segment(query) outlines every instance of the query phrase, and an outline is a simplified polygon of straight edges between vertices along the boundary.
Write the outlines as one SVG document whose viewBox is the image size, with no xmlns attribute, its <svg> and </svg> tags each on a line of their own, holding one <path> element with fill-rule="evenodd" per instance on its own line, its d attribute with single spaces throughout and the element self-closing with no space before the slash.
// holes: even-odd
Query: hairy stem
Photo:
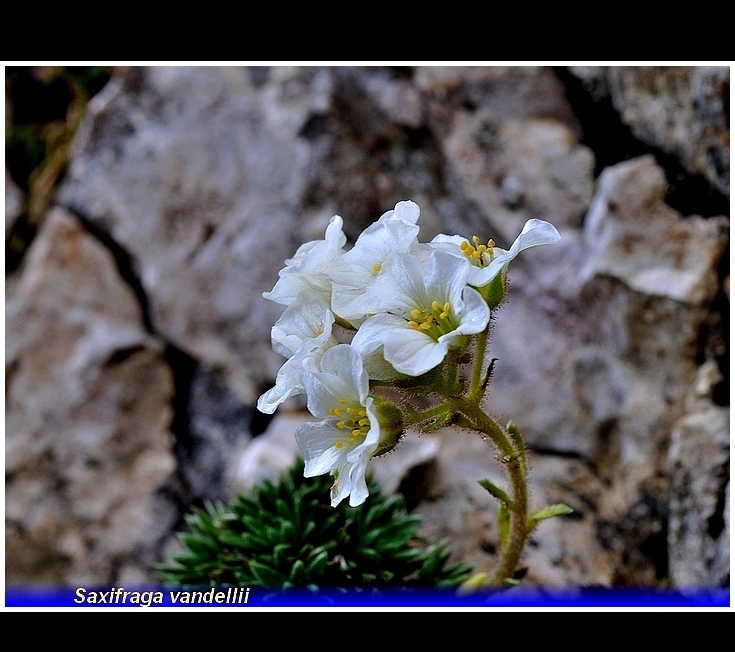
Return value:
<svg viewBox="0 0 735 652">
<path fill-rule="evenodd" d="M 510 479 L 512 490 L 512 504 L 508 506 L 510 514 L 510 536 L 507 547 L 501 551 L 501 559 L 498 567 L 486 583 L 491 586 L 504 586 L 506 578 L 512 578 L 520 559 L 528 532 L 527 526 L 528 516 L 528 495 L 525 456 L 518 449 L 518 445 L 515 441 L 521 436 L 516 430 L 512 437 L 471 399 L 467 399 L 459 403 L 459 411 L 475 429 L 487 435 L 499 449 Z"/>
</svg>

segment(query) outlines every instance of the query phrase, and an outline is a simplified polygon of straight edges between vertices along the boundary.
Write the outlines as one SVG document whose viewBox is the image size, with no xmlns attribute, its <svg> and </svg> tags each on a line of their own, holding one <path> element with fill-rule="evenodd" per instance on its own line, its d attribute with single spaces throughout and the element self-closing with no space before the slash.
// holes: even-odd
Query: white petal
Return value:
<svg viewBox="0 0 735 652">
<path fill-rule="evenodd" d="M 395 217 L 412 223 L 416 223 L 420 214 L 420 208 L 415 202 L 408 200 L 399 202 L 395 205 L 394 212 Z"/>
<path fill-rule="evenodd" d="M 289 357 L 295 353 L 305 340 L 313 340 L 315 344 L 320 344 L 329 338 L 335 318 L 328 304 L 322 297 L 299 296 L 295 302 L 288 306 L 271 330 L 272 345 L 274 350 L 285 357 Z"/>
<path fill-rule="evenodd" d="M 550 222 L 534 218 L 527 221 L 518 237 L 511 247 L 511 253 L 517 249 L 517 253 L 531 247 L 546 244 L 553 244 L 559 241 L 561 237 L 557 229 Z"/>
<path fill-rule="evenodd" d="M 429 271 L 425 278 L 426 295 L 431 301 L 436 300 L 441 304 L 448 301 L 455 310 L 460 310 L 462 291 L 466 284 L 471 270 L 473 266 L 466 257 L 461 258 L 438 250 L 431 253 Z"/>
<path fill-rule="evenodd" d="M 547 244 L 553 244 L 559 241 L 561 236 L 556 228 L 548 222 L 535 218 L 527 221 L 519 235 L 513 243 L 508 251 L 495 247 L 493 251 L 495 255 L 492 261 L 484 268 L 473 268 L 469 283 L 474 286 L 481 287 L 489 283 L 522 251 L 531 247 Z"/>
<path fill-rule="evenodd" d="M 352 345 L 363 354 L 368 355 L 383 345 L 383 356 L 398 372 L 412 376 L 418 376 L 440 364 L 448 350 L 450 342 L 437 342 L 427 335 L 408 326 L 406 319 L 386 313 L 381 313 L 367 320 L 354 337 Z"/>
<path fill-rule="evenodd" d="M 304 477 L 313 477 L 332 471 L 345 464 L 345 447 L 338 449 L 335 444 L 339 441 L 344 441 L 346 431 L 336 428 L 333 418 L 316 422 L 307 422 L 300 425 L 295 434 L 296 440 L 305 462 Z"/>
<path fill-rule="evenodd" d="M 490 318 L 490 312 L 487 304 L 479 292 L 470 287 L 465 287 L 463 291 L 463 297 L 464 307 L 460 319 L 460 323 L 455 332 L 468 335 L 480 333 L 485 330 Z M 442 341 L 442 336 L 438 341 Z"/>
<path fill-rule="evenodd" d="M 340 344 L 326 351 L 321 361 L 321 370 L 326 374 L 330 374 L 340 378 L 345 386 L 349 387 L 350 395 L 356 397 L 360 404 L 364 405 L 368 395 L 369 387 L 369 380 L 363 366 L 362 360 L 358 351 L 348 344 Z"/>
</svg>

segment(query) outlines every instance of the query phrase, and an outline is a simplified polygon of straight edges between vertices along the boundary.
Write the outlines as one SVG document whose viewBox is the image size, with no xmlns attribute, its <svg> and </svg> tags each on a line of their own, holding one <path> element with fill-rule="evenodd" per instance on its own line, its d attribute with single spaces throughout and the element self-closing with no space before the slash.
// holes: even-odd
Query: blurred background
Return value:
<svg viewBox="0 0 735 652">
<path fill-rule="evenodd" d="M 527 250 L 511 265 L 509 301 L 497 312 L 489 353 L 497 359 L 485 406 L 501 423 L 513 418 L 529 442 L 532 508 L 564 501 L 575 513 L 543 523 L 532 536 L 523 559 L 527 584 L 566 586 L 717 586 L 729 584 L 729 319 L 730 67 L 541 66 L 6 67 L 5 287 L 6 579 L 7 584 L 138 584 L 155 580 L 152 568 L 174 551 L 185 513 L 205 500 L 226 500 L 290 465 L 296 453 L 293 431 L 308 416 L 301 401 L 292 399 L 271 418 L 256 411 L 255 399 L 271 386 L 283 359 L 270 349 L 270 329 L 283 308 L 261 298 L 300 243 L 322 237 L 330 216 L 340 214 L 350 239 L 402 199 L 419 203 L 422 242 L 441 232 L 490 239 L 507 248 L 528 218 L 548 219 L 562 232 L 560 244 Z M 455 560 L 490 567 L 499 546 L 494 503 L 476 480 L 503 482 L 503 470 L 487 443 L 471 433 L 451 429 L 424 436 L 409 434 L 395 452 L 371 464 L 384 489 L 403 493 L 429 541 L 448 538 Z"/>
</svg>

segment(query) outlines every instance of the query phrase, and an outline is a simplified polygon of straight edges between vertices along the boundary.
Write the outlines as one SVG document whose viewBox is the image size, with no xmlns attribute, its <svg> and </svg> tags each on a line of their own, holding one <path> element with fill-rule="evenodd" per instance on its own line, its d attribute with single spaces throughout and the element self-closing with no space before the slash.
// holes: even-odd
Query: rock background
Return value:
<svg viewBox="0 0 735 652">
<path fill-rule="evenodd" d="M 6 273 L 6 579 L 7 583 L 134 583 L 152 580 L 152 566 L 165 557 L 189 507 L 205 499 L 222 500 L 289 465 L 295 452 L 292 433 L 304 417 L 303 404 L 294 399 L 271 420 L 254 410 L 256 397 L 270 386 L 283 359 L 270 350 L 270 328 L 282 309 L 260 297 L 301 242 L 321 237 L 330 216 L 341 214 L 350 239 L 398 201 L 411 198 L 421 206 L 422 241 L 440 232 L 491 237 L 507 248 L 527 218 L 551 220 L 564 236 L 558 245 L 529 250 L 512 264 L 510 299 L 497 314 L 490 352 L 498 359 L 486 406 L 501 421 L 513 418 L 529 440 L 533 505 L 564 501 L 575 509 L 573 515 L 541 524 L 525 554 L 526 582 L 547 585 L 726 585 L 729 579 L 729 67 L 412 67 L 122 67 L 89 104 L 74 143 L 69 168 L 34 240 L 17 267 Z M 372 464 L 385 487 L 405 493 L 429 540 L 448 537 L 457 561 L 491 565 L 498 545 L 493 503 L 476 479 L 502 479 L 502 469 L 486 443 L 470 433 L 444 430 L 429 436 L 410 435 L 393 454 Z M 18 189 L 6 173 L 6 240 L 22 210 Z"/>
</svg>

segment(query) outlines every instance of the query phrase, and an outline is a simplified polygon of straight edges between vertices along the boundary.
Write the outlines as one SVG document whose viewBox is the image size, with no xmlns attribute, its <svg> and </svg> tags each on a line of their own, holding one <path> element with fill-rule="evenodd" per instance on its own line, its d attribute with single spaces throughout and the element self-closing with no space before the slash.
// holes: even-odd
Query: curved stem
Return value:
<svg viewBox="0 0 735 652">
<path fill-rule="evenodd" d="M 506 578 L 512 578 L 519 562 L 528 532 L 527 528 L 528 512 L 528 499 L 526 479 L 524 469 L 519 459 L 515 459 L 507 464 L 508 471 L 513 489 L 513 504 L 511 508 L 511 516 L 510 539 L 507 547 L 501 556 L 501 562 L 489 582 L 490 585 L 500 586 L 504 585 Z"/>
<path fill-rule="evenodd" d="M 512 578 L 520 559 L 528 532 L 528 495 L 525 458 L 513 441 L 521 435 L 515 431 L 514 437 L 509 437 L 507 432 L 502 428 L 473 401 L 468 399 L 458 405 L 461 414 L 472 424 L 474 428 L 490 437 L 502 455 L 512 486 L 512 503 L 508 507 L 511 519 L 509 544 L 502 550 L 500 563 L 487 584 L 494 586 L 504 586 L 506 578 Z"/>
</svg>

